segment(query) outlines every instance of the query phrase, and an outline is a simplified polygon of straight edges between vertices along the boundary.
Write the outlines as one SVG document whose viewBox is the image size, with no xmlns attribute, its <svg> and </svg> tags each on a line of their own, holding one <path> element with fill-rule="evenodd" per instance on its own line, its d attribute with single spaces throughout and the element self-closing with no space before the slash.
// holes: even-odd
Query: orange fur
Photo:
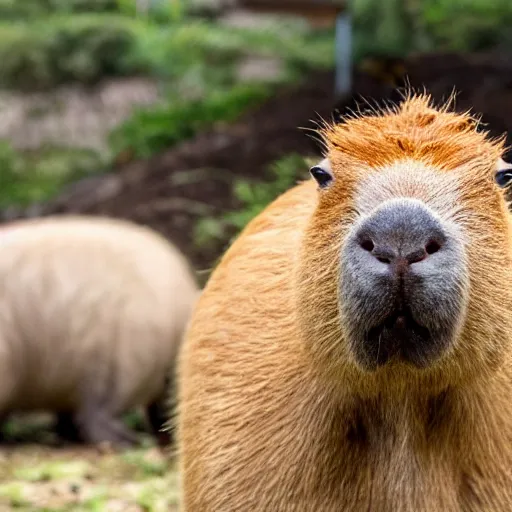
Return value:
<svg viewBox="0 0 512 512">
<path fill-rule="evenodd" d="M 347 120 L 345 124 L 325 127 L 323 133 L 335 180 L 329 189 L 317 191 L 312 179 L 286 192 L 249 224 L 222 259 L 198 302 L 180 355 L 178 424 L 183 512 L 336 511 L 512 511 L 512 315 L 512 260 L 511 223 L 503 191 L 494 183 L 495 163 L 504 151 L 503 140 L 490 140 L 469 115 L 452 113 L 446 107 L 434 109 L 427 96 L 411 96 L 395 109 Z M 421 370 L 404 365 L 387 365 L 374 372 L 365 372 L 355 365 L 346 343 L 343 321 L 339 313 L 339 257 L 346 233 L 361 211 L 370 210 L 387 198 L 402 196 L 421 199 L 447 221 L 458 225 L 465 244 L 469 274 L 469 303 L 455 347 L 431 367 Z"/>
</svg>

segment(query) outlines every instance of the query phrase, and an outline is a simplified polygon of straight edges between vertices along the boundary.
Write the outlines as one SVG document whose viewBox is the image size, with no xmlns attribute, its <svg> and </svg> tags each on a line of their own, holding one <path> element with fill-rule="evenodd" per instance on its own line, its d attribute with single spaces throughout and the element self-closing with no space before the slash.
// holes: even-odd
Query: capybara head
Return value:
<svg viewBox="0 0 512 512">
<path fill-rule="evenodd" d="M 343 123 L 322 128 L 327 152 L 326 159 L 310 170 L 318 186 L 318 203 L 306 229 L 298 265 L 298 317 L 307 347 L 320 362 L 336 372 L 350 370 L 367 381 L 377 376 L 406 382 L 405 376 L 414 379 L 442 380 L 444 385 L 499 366 L 512 341 L 505 338 L 512 303 L 509 283 L 511 256 L 509 215 L 503 188 L 511 171 L 502 169 L 503 139 L 493 140 L 478 127 L 478 121 L 469 115 L 451 112 L 448 105 L 435 109 L 427 96 L 409 96 L 399 107 L 360 117 L 354 116 Z"/>
</svg>

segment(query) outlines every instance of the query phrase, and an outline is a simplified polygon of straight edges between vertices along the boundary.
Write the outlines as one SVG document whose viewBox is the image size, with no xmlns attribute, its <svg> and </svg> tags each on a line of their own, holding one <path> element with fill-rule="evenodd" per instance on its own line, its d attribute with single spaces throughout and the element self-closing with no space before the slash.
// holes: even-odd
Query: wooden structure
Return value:
<svg viewBox="0 0 512 512">
<path fill-rule="evenodd" d="M 238 0 L 237 5 L 253 12 L 297 15 L 307 18 L 312 25 L 316 27 L 336 26 L 336 47 L 335 51 L 336 63 L 336 76 L 335 91 L 338 96 L 350 93 L 352 86 L 352 28 L 349 10 L 348 0 Z"/>
</svg>

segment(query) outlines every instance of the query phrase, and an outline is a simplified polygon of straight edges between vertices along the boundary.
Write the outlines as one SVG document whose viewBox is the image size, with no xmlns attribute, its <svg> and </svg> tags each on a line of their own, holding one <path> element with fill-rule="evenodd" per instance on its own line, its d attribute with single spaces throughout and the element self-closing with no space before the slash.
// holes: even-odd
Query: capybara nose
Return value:
<svg viewBox="0 0 512 512">
<path fill-rule="evenodd" d="M 343 298 L 341 311 L 349 333 L 349 341 L 355 358 L 364 368 L 376 368 L 396 356 L 418 367 L 424 367 L 442 355 L 452 338 L 461 316 L 464 303 L 465 278 L 467 274 L 465 252 L 456 227 L 438 216 L 426 203 L 412 198 L 400 198 L 386 201 L 354 225 L 344 244 L 341 259 L 340 293 Z"/>
<path fill-rule="evenodd" d="M 426 260 L 441 250 L 446 241 L 446 235 L 439 220 L 434 215 L 424 204 L 419 201 L 411 199 L 399 199 L 385 203 L 366 219 L 359 227 L 355 234 L 360 250 L 353 255 L 359 259 L 359 265 L 366 267 L 368 272 L 383 270 L 383 265 L 387 265 L 387 270 L 395 275 L 400 275 L 409 271 L 414 264 Z"/>
</svg>

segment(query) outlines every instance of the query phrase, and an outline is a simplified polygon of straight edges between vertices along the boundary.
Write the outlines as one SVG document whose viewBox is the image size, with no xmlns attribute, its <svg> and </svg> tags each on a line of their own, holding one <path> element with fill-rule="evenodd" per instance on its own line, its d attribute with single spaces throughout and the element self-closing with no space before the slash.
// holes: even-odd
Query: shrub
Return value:
<svg viewBox="0 0 512 512">
<path fill-rule="evenodd" d="M 435 40 L 436 46 L 450 50 L 471 52 L 486 50 L 502 44 L 512 46 L 512 36 L 510 32 L 510 26 L 512 22 L 512 3 L 508 0 L 494 0 L 490 2 L 486 0 L 427 0 L 423 6 L 423 11 L 426 25 Z"/>
<path fill-rule="evenodd" d="M 112 132 L 110 141 L 112 150 L 116 154 L 127 151 L 140 158 L 148 157 L 181 141 L 193 137 L 199 130 L 207 128 L 218 122 L 228 122 L 234 120 L 241 112 L 250 107 L 256 105 L 268 96 L 271 92 L 266 87 L 254 85 L 241 85 L 225 90 L 213 90 L 203 99 L 186 102 L 182 102 L 177 98 L 172 99 L 164 104 L 136 111 L 131 118 Z"/>
<path fill-rule="evenodd" d="M 512 20 L 512 3 L 508 0 L 426 0 L 389 0 L 385 2 L 378 0 L 356 0 L 353 4 L 355 30 L 354 34 L 356 59 L 368 53 L 387 54 L 404 56 L 411 52 L 431 50 L 465 51 L 469 52 L 489 50 L 498 45 L 512 46 L 512 38 L 510 27 Z"/>
<path fill-rule="evenodd" d="M 90 12 L 98 12 L 113 11 L 118 8 L 118 0 L 0 0 L 0 19 L 7 20 L 33 18 L 55 13 Z"/>
<path fill-rule="evenodd" d="M 263 29 L 241 29 L 224 27 L 210 22 L 189 19 L 187 22 L 163 26 L 158 30 L 148 30 L 140 33 L 131 57 L 137 67 L 144 61 L 154 73 L 171 77 L 178 77 L 192 65 L 202 64 L 212 69 L 236 63 L 239 59 L 247 55 L 282 58 L 288 65 L 310 68 L 329 68 L 333 63 L 334 40 L 332 31 L 313 33 L 293 24 L 283 24 L 269 25 Z"/>
<path fill-rule="evenodd" d="M 0 163 L 2 187 L 0 189 L 0 207 L 5 207 L 11 205 L 28 205 L 46 200 L 57 194 L 63 186 L 77 179 L 102 170 L 104 165 L 99 156 L 92 151 L 51 148 L 46 148 L 31 154 L 16 152 L 7 141 L 0 141 Z"/>
<path fill-rule="evenodd" d="M 235 65 L 246 55 L 283 58 L 285 71 L 274 83 L 294 80 L 302 70 L 329 67 L 333 59 L 333 39 L 324 34 L 314 35 L 292 25 L 289 33 L 284 35 L 278 30 L 242 30 L 223 28 L 210 23 L 197 21 L 140 33 L 135 48 L 126 65 L 134 68 L 148 66 L 148 72 L 163 77 L 171 93 L 166 102 L 136 112 L 120 127 L 113 132 L 111 138 L 111 148 L 114 154 L 127 151 L 137 157 L 147 157 L 193 135 L 216 122 L 232 121 L 245 109 L 257 104 L 273 92 L 272 87 L 264 83 L 236 84 Z"/>
<path fill-rule="evenodd" d="M 125 65 L 126 55 L 131 51 L 135 37 L 135 22 L 115 15 L 82 15 L 84 16 L 54 17 L 25 24 L 17 22 L 0 25 L 0 85 L 4 87 L 26 90 L 48 89 L 67 82 L 74 81 L 91 84 L 106 75 L 121 75 L 136 69 L 127 69 Z"/>
</svg>

